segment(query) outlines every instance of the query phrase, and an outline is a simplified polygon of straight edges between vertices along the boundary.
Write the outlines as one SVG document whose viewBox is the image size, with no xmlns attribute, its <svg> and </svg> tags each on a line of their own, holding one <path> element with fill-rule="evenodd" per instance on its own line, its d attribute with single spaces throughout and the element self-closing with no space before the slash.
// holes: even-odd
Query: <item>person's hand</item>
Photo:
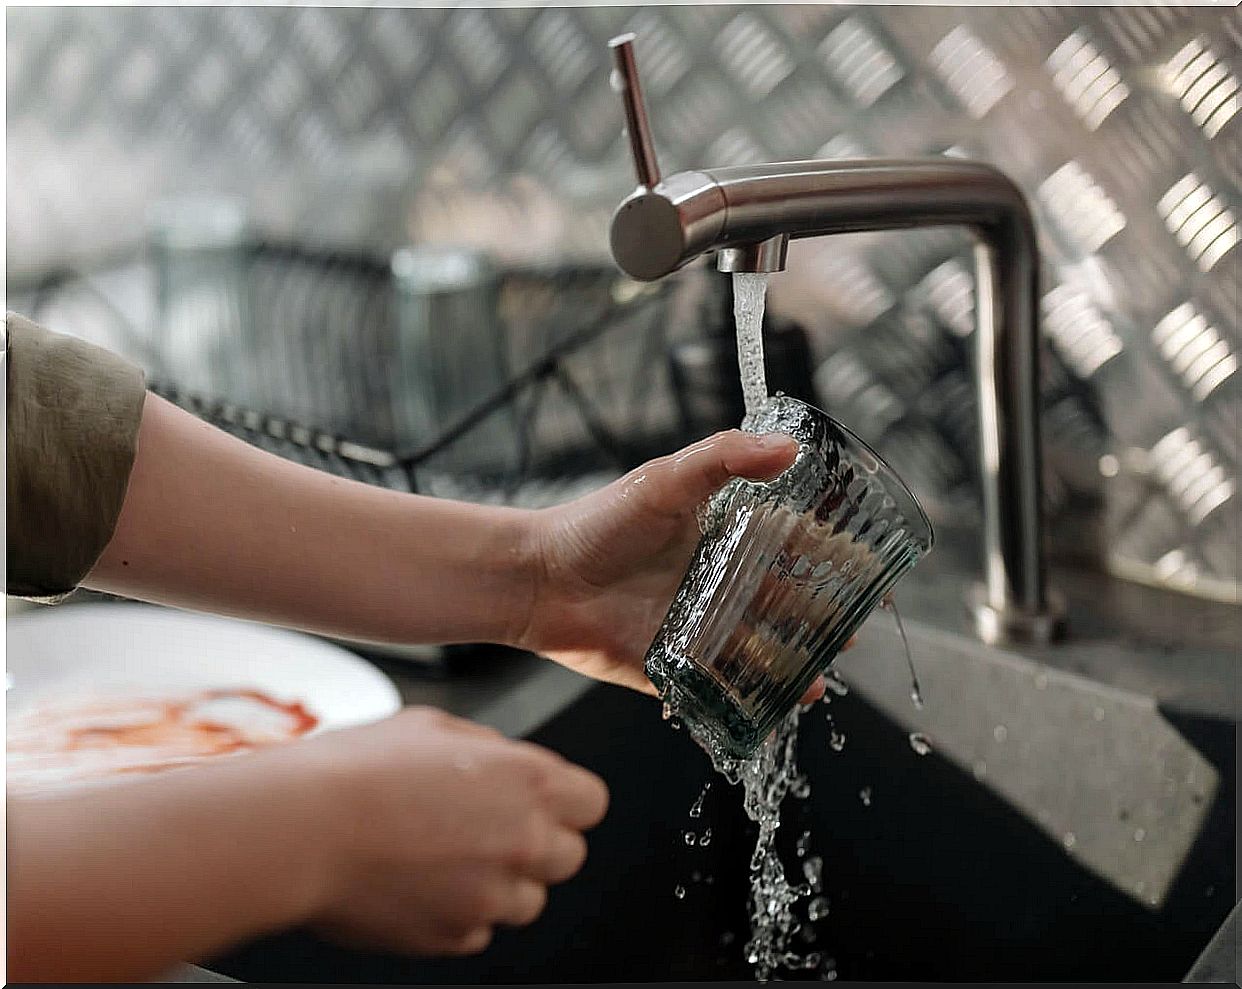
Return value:
<svg viewBox="0 0 1242 989">
<path fill-rule="evenodd" d="M 338 828 L 327 859 L 329 877 L 308 920 L 324 936 L 358 947 L 418 954 L 469 954 L 484 950 L 496 925 L 525 925 L 537 918 L 545 904 L 548 886 L 571 878 L 583 864 L 587 848 L 582 832 L 600 822 L 607 805 L 607 788 L 597 776 L 536 745 L 507 740 L 497 732 L 431 709 L 410 709 L 376 725 L 334 733 L 288 747 L 283 755 L 315 763 L 335 805 L 345 804 L 345 827 Z"/>
<path fill-rule="evenodd" d="M 535 521 L 537 585 L 530 617 L 517 645 L 542 654 L 590 676 L 652 694 L 656 691 L 642 670 L 642 660 L 674 595 L 699 537 L 696 509 L 731 478 L 770 479 L 788 467 L 797 455 L 796 441 L 781 434 L 757 436 L 735 430 L 719 433 L 670 456 L 647 463 L 607 487 L 562 506 L 541 511 Z M 819 680 L 802 700 L 813 701 L 824 694 Z"/>
</svg>

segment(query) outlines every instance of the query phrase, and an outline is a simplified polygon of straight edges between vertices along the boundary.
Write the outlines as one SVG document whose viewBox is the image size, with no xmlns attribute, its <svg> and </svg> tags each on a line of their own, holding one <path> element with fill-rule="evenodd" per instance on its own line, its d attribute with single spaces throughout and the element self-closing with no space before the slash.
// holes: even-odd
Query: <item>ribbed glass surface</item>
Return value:
<svg viewBox="0 0 1242 989">
<path fill-rule="evenodd" d="M 856 436 L 821 411 L 791 398 L 777 397 L 743 425 L 751 432 L 787 432 L 800 442 L 799 456 L 790 468 L 772 482 L 733 481 L 714 498 L 705 514 L 703 536 L 646 659 L 647 671 L 658 688 L 672 695 L 679 714 L 696 722 L 735 755 L 747 755 L 783 717 L 887 593 L 933 545 L 932 529 L 917 500 L 893 470 Z"/>
</svg>

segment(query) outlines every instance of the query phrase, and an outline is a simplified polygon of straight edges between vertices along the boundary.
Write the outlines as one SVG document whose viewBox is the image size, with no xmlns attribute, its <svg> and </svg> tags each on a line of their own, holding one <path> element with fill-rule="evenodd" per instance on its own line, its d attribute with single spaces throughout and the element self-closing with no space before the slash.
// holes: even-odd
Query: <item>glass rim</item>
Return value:
<svg viewBox="0 0 1242 989">
<path fill-rule="evenodd" d="M 935 544 L 934 528 L 917 495 L 884 457 L 879 454 L 872 446 L 848 426 L 829 413 L 806 401 L 786 395 L 771 396 L 765 405 L 778 402 L 802 407 L 824 418 L 850 442 L 874 459 L 883 475 L 894 482 L 898 492 L 906 498 L 914 508 L 918 520 L 926 532 L 927 549 L 923 552 L 929 551 Z"/>
</svg>

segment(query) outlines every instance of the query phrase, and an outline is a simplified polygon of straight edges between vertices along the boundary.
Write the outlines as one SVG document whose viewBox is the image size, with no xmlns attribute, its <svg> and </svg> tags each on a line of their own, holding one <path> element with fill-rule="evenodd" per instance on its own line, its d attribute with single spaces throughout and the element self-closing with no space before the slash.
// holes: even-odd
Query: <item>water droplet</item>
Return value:
<svg viewBox="0 0 1242 989">
<path fill-rule="evenodd" d="M 844 733 L 834 730 L 830 732 L 829 745 L 834 752 L 842 752 L 845 746 L 846 738 Z"/>
<path fill-rule="evenodd" d="M 830 903 L 826 897 L 820 896 L 812 900 L 808 906 L 808 918 L 812 921 L 817 921 L 822 919 L 828 915 L 830 911 Z"/>
<path fill-rule="evenodd" d="M 686 831 L 684 834 L 684 841 L 687 846 L 694 846 L 696 843 L 697 837 L 693 831 Z"/>
<path fill-rule="evenodd" d="M 810 794 L 811 790 L 809 781 L 806 776 L 800 774 L 790 784 L 790 794 L 797 799 L 806 799 Z"/>
<path fill-rule="evenodd" d="M 847 684 L 841 679 L 839 674 L 834 670 L 830 669 L 825 675 L 825 681 L 827 688 L 840 697 L 846 696 L 849 691 Z"/>
<path fill-rule="evenodd" d="M 672 717 L 668 722 L 669 726 L 674 730 L 680 730 L 682 726 L 682 723 L 680 719 L 676 717 Z"/>
<path fill-rule="evenodd" d="M 911 688 L 910 697 L 915 708 L 921 710 L 924 706 L 921 688 L 914 664 L 907 634 L 899 610 L 891 593 L 884 598 L 881 606 L 886 610 L 890 611 L 894 618 L 895 625 L 901 639 L 911 681 Z"/>
<path fill-rule="evenodd" d="M 711 785 L 709 781 L 704 786 L 702 790 L 692 805 L 689 812 L 689 816 L 696 819 L 702 816 L 704 800 Z"/>
<path fill-rule="evenodd" d="M 932 752 L 932 746 L 930 741 L 927 736 L 921 733 L 916 732 L 909 735 L 909 743 L 914 752 L 920 756 L 925 756 Z"/>
<path fill-rule="evenodd" d="M 1077 841 L 1076 836 L 1073 832 L 1067 832 L 1063 838 L 1063 844 L 1066 849 L 1071 849 L 1075 846 Z"/>
<path fill-rule="evenodd" d="M 821 891 L 823 862 L 822 858 L 818 856 L 810 856 L 803 863 L 803 872 L 809 884 L 812 891 L 817 892 Z"/>
<path fill-rule="evenodd" d="M 674 896 L 679 900 L 685 899 L 686 894 L 686 888 L 682 885 L 678 884 L 674 889 Z"/>
<path fill-rule="evenodd" d="M 973 763 L 972 768 L 972 773 L 977 780 L 982 780 L 985 778 L 987 770 L 986 762 L 980 760 Z"/>
<path fill-rule="evenodd" d="M 838 974 L 835 968 L 831 968 L 823 973 L 822 979 L 826 981 L 836 981 L 838 977 Z"/>
<path fill-rule="evenodd" d="M 1008 738 L 1008 730 L 1006 726 L 1002 724 L 997 724 L 993 730 L 993 735 L 996 742 L 1002 743 Z"/>
<path fill-rule="evenodd" d="M 868 786 L 861 789 L 859 793 L 860 799 L 864 806 L 871 806 L 872 800 L 872 788 Z"/>
<path fill-rule="evenodd" d="M 1105 716 L 1105 711 L 1103 707 L 1096 706 L 1093 711 L 1093 717 L 1095 721 L 1099 722 L 1104 720 Z"/>
<path fill-rule="evenodd" d="M 710 845 L 712 836 L 712 832 L 710 828 L 705 830 L 700 838 L 699 843 L 700 847 L 706 847 Z"/>
<path fill-rule="evenodd" d="M 666 701 L 663 703 L 662 710 L 662 718 L 667 721 L 673 717 L 673 709 L 670 703 Z"/>
<path fill-rule="evenodd" d="M 1143 842 L 1146 836 L 1146 830 L 1140 827 L 1135 830 L 1134 835 L 1134 842 Z"/>
<path fill-rule="evenodd" d="M 811 832 L 808 830 L 802 833 L 795 843 L 796 854 L 800 857 L 805 856 L 809 846 Z"/>
</svg>

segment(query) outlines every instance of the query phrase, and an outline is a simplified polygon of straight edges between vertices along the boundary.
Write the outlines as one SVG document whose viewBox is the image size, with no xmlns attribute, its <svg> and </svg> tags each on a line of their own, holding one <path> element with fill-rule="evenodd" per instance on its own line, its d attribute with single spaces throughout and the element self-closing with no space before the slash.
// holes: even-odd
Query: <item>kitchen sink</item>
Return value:
<svg viewBox="0 0 1242 989">
<path fill-rule="evenodd" d="M 788 867 L 797 868 L 796 841 L 810 829 L 810 853 L 820 855 L 831 912 L 815 926 L 815 948 L 832 957 L 841 980 L 1180 981 L 1235 904 L 1235 716 L 1231 703 L 1211 713 L 1167 705 L 1150 694 L 1113 686 L 1022 655 L 980 645 L 963 635 L 916 621 L 906 622 L 927 703 L 916 710 L 899 641 L 889 617 L 879 612 L 868 624 L 860 644 L 836 663 L 849 692 L 813 707 L 802 719 L 801 760 L 813 790 L 805 801 L 789 800 L 779 839 Z M 412 960 L 341 950 L 300 932 L 271 937 L 215 960 L 211 968 L 243 980 L 438 983 L 581 983 L 752 979 L 741 950 L 746 938 L 746 870 L 755 832 L 740 810 L 740 793 L 715 775 L 687 735 L 661 719 L 658 702 L 617 688 L 594 685 L 530 736 L 604 776 L 613 792 L 608 818 L 592 835 L 590 859 L 578 877 L 554 891 L 544 916 L 527 930 L 500 932 L 485 954 L 465 960 Z M 710 779 L 703 815 L 691 820 L 687 811 Z M 909 740 L 912 731 L 926 734 L 932 750 L 921 756 Z M 685 832 L 713 831 L 710 844 L 687 846 Z M 841 752 L 829 744 L 832 729 L 846 736 Z"/>
</svg>

